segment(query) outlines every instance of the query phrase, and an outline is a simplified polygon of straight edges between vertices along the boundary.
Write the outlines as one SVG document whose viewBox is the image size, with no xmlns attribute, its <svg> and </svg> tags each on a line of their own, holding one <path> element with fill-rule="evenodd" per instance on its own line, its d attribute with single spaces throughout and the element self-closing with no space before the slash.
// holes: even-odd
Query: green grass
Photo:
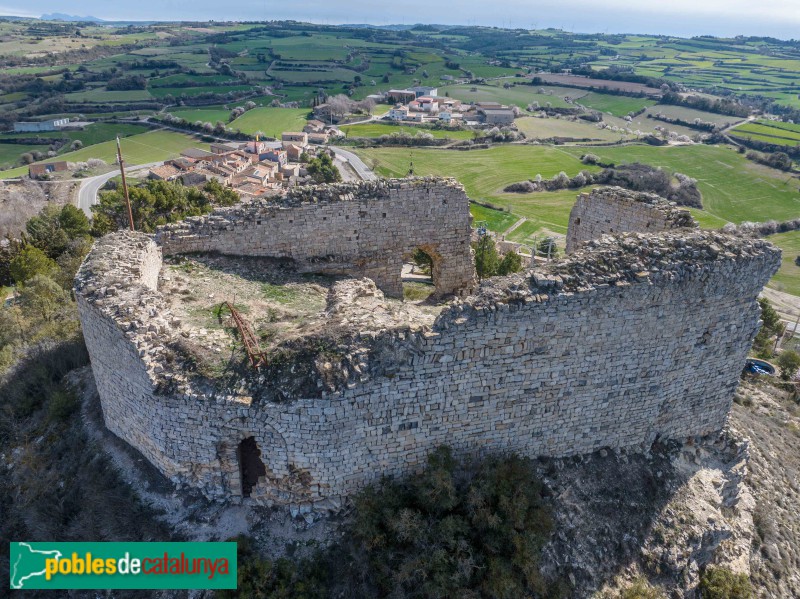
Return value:
<svg viewBox="0 0 800 599">
<path fill-rule="evenodd" d="M 178 156 L 182 150 L 191 147 L 208 147 L 196 138 L 177 132 L 159 130 L 128 137 L 121 140 L 122 153 L 127 165 L 134 165 L 160 161 Z M 116 145 L 114 141 L 108 141 L 71 152 L 41 162 L 50 162 L 62 160 L 77 162 L 86 161 L 91 158 L 99 158 L 112 165 L 116 158 Z M 0 178 L 8 178 L 22 175 L 27 173 L 27 166 L 0 173 Z"/>
<path fill-rule="evenodd" d="M 539 86 L 521 85 L 505 89 L 500 85 L 452 85 L 439 88 L 439 95 L 449 94 L 449 96 L 464 102 L 496 102 L 509 105 L 516 105 L 524 109 L 532 102 L 537 101 L 542 108 L 549 102 L 552 107 L 565 108 L 571 106 L 559 95 L 538 94 Z"/>
<path fill-rule="evenodd" d="M 248 91 L 254 88 L 249 85 L 217 85 L 212 87 L 160 87 L 149 90 L 151 95 L 156 98 L 162 98 L 168 95 L 178 98 L 181 96 L 193 96 L 207 93 L 224 94 L 230 92 L 235 92 Z M 114 92 L 105 92 L 108 93 L 116 93 Z"/>
<path fill-rule="evenodd" d="M 784 127 L 777 127 L 770 124 L 769 121 L 763 121 L 756 123 L 750 122 L 737 126 L 730 133 L 740 136 L 779 145 L 794 146 L 800 144 L 800 130 L 791 129 L 785 126 L 789 124 L 780 123 Z"/>
<path fill-rule="evenodd" d="M 400 126 L 382 123 L 372 122 L 363 124 L 342 126 L 341 129 L 349 137 L 375 138 L 384 135 L 388 135 L 397 132 L 403 132 L 414 135 L 420 132 L 429 133 L 438 139 L 452 139 L 457 140 L 472 139 L 474 133 L 470 130 L 439 130 L 420 127 L 408 126 Z"/>
<path fill-rule="evenodd" d="M 742 118 L 708 112 L 680 106 L 666 105 L 659 104 L 647 109 L 643 116 L 661 114 L 671 119 L 678 119 L 691 122 L 699 118 L 701 121 L 710 122 L 723 126 L 729 126 L 734 124 L 743 120 Z M 664 124 L 654 120 L 654 124 L 659 124 L 671 128 L 673 126 Z"/>
<path fill-rule="evenodd" d="M 779 270 L 770 282 L 770 286 L 784 292 L 800 296 L 800 266 L 795 265 L 795 260 L 800 254 L 800 231 L 789 232 L 773 235 L 766 239 L 778 246 L 782 249 L 782 263 Z"/>
<path fill-rule="evenodd" d="M 33 138 L 52 139 L 80 140 L 87 146 L 113 139 L 118 135 L 122 137 L 139 134 L 146 132 L 150 129 L 144 125 L 107 123 L 93 123 L 83 130 L 71 131 L 56 131 L 21 133 L 0 134 L 0 143 L 5 139 L 29 139 Z M 40 148 L 46 148 L 48 146 L 40 146 Z"/>
<path fill-rule="evenodd" d="M 248 111 L 243 115 L 228 125 L 232 128 L 240 130 L 245 133 L 252 134 L 260 131 L 267 135 L 280 139 L 281 133 L 289 131 L 301 131 L 306 124 L 309 113 L 309 109 L 274 108 L 270 107 L 259 107 Z"/>
<path fill-rule="evenodd" d="M 718 227 L 727 222 L 782 220 L 795 218 L 800 211 L 800 195 L 797 181 L 783 173 L 752 162 L 728 147 L 700 146 L 673 146 L 660 148 L 640 145 L 613 147 L 596 147 L 591 150 L 603 160 L 621 164 L 625 162 L 641 162 L 683 173 L 695 178 L 703 195 L 704 211 L 693 211 L 703 226 Z M 508 184 L 534 177 L 537 173 L 548 179 L 562 170 L 571 176 L 586 167 L 578 161 L 585 148 L 565 146 L 558 147 L 506 145 L 486 150 L 463 152 L 417 148 L 414 153 L 415 172 L 420 175 L 454 176 L 463 184 L 469 197 L 509 208 L 512 214 L 529 218 L 534 223 L 523 230 L 532 233 L 541 228 L 560 233 L 565 233 L 569 212 L 577 194 L 576 190 L 528 194 L 503 193 L 502 189 Z M 377 160 L 377 173 L 387 176 L 402 176 L 408 169 L 408 154 L 406 149 L 376 148 L 356 150 L 370 164 Z"/>
<path fill-rule="evenodd" d="M 153 100 L 151 94 L 146 90 L 108 91 L 104 89 L 99 89 L 65 94 L 64 98 L 66 102 L 86 102 L 109 103 L 117 103 Z"/>
<path fill-rule="evenodd" d="M 581 120 L 573 121 L 565 119 L 529 117 L 519 117 L 515 122 L 519 130 L 523 132 L 530 139 L 550 139 L 556 137 L 561 137 L 579 140 L 588 139 L 604 141 L 617 141 L 626 137 L 625 133 L 616 132 L 606 129 L 600 129 L 593 123 Z"/>
<path fill-rule="evenodd" d="M 219 121 L 227 123 L 230 116 L 231 110 L 223 108 L 222 106 L 210 106 L 201 108 L 173 108 L 168 111 L 173 115 L 186 120 L 191 123 L 198 121 L 215 123 Z"/>
<path fill-rule="evenodd" d="M 601 112 L 608 112 L 616 116 L 622 117 L 630 113 L 637 112 L 646 107 L 654 105 L 655 101 L 644 98 L 639 98 L 617 95 L 604 94 L 595 92 L 591 92 L 578 100 L 580 104 Z"/>
<path fill-rule="evenodd" d="M 476 204 L 470 204 L 470 211 L 474 218 L 475 222 L 484 221 L 488 229 L 495 232 L 500 233 L 506 230 L 518 220 L 515 216 L 507 212 L 492 209 Z"/>
<path fill-rule="evenodd" d="M 524 194 L 503 193 L 502 189 L 508 184 L 531 178 L 538 174 L 549 178 L 563 170 L 572 176 L 586 167 L 574 156 L 557 148 L 545 146 L 505 145 L 490 149 L 464 152 L 428 149 L 414 149 L 414 169 L 418 175 L 454 176 L 463 184 L 470 198 L 509 208 L 511 213 L 491 211 L 487 214 L 482 207 L 472 204 L 471 211 L 476 220 L 487 220 L 491 230 L 503 231 L 513 224 L 521 215 L 529 218 L 538 228 L 565 234 L 569 211 L 577 194 L 576 190 L 550 193 Z M 408 170 L 408 149 L 377 148 L 356 150 L 368 165 L 377 160 L 377 173 L 386 176 L 403 176 Z"/>
<path fill-rule="evenodd" d="M 8 144 L 0 143 L 0 168 L 8 168 L 18 164 L 20 158 L 23 153 L 35 151 L 41 151 L 46 152 L 49 146 L 35 145 Z M 27 173 L 27 167 L 22 168 L 23 173 Z M 1 178 L 4 173 L 0 173 Z"/>
<path fill-rule="evenodd" d="M 727 146 L 708 146 L 704 145 L 657 147 L 638 145 L 609 148 L 596 148 L 591 150 L 603 160 L 617 163 L 630 162 L 640 162 L 661 167 L 696 178 L 703 197 L 704 210 L 712 216 L 731 222 L 779 220 L 794 219 L 800 212 L 800 196 L 797 180 L 786 174 L 750 161 Z M 576 148 L 565 147 L 564 151 L 579 157 L 583 150 Z"/>
<path fill-rule="evenodd" d="M 423 301 L 429 298 L 435 291 L 435 287 L 433 284 L 416 281 L 403 282 L 403 300 L 412 302 Z"/>
</svg>

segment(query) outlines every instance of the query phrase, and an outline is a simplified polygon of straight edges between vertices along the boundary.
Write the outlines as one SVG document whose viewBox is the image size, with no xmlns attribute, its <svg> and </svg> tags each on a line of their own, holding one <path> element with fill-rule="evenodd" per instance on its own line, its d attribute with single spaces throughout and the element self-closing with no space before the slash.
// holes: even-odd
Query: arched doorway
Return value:
<svg viewBox="0 0 800 599">
<path fill-rule="evenodd" d="M 237 450 L 237 455 L 239 464 L 241 485 L 241 492 L 243 497 L 250 497 L 254 487 L 258 484 L 260 477 L 266 476 L 267 472 L 266 467 L 261 459 L 261 452 L 256 442 L 255 438 L 251 436 L 242 440 L 239 444 Z"/>
<path fill-rule="evenodd" d="M 403 288 L 403 301 L 416 302 L 425 301 L 436 292 L 435 279 L 438 273 L 438 255 L 430 247 L 420 246 L 404 256 L 401 276 Z"/>
</svg>

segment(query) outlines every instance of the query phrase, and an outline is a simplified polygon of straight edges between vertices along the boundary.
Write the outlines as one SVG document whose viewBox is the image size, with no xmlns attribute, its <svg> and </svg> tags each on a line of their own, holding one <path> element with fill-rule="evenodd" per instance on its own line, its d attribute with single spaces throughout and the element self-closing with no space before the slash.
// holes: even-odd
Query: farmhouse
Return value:
<svg viewBox="0 0 800 599">
<path fill-rule="evenodd" d="M 403 105 L 397 105 L 389 110 L 386 114 L 386 119 L 397 121 L 401 121 L 407 119 L 409 114 L 409 108 Z"/>
<path fill-rule="evenodd" d="M 66 161 L 60 161 L 44 164 L 33 164 L 29 165 L 29 177 L 34 178 L 40 177 L 47 174 L 55 172 L 63 172 L 68 170 L 68 165 Z"/>
<path fill-rule="evenodd" d="M 69 125 L 69 118 L 61 118 L 59 119 L 51 119 L 42 121 L 30 122 L 15 122 L 13 125 L 13 132 L 31 132 L 54 131 Z"/>
<path fill-rule="evenodd" d="M 285 150 L 270 148 L 258 157 L 263 160 L 274 162 L 281 166 L 285 165 L 288 161 L 287 154 Z"/>
<path fill-rule="evenodd" d="M 515 116 L 513 110 L 506 108 L 495 109 L 493 108 L 479 108 L 478 113 L 480 120 L 484 123 L 494 125 L 509 125 L 513 123 Z"/>
<path fill-rule="evenodd" d="M 282 145 L 285 150 L 288 144 L 292 144 L 304 148 L 308 145 L 308 134 L 305 132 L 284 132 L 282 135 Z"/>
<path fill-rule="evenodd" d="M 177 179 L 182 175 L 182 170 L 171 164 L 166 164 L 151 168 L 148 174 L 148 178 L 156 180 L 172 181 Z"/>
<path fill-rule="evenodd" d="M 417 95 L 414 91 L 410 90 L 401 90 L 396 89 L 390 90 L 387 94 L 387 98 L 391 101 L 402 103 L 410 102 L 416 99 Z"/>
<path fill-rule="evenodd" d="M 413 92 L 417 99 L 426 96 L 437 96 L 438 92 L 437 88 L 428 86 L 414 86 L 407 88 L 407 90 Z"/>
</svg>

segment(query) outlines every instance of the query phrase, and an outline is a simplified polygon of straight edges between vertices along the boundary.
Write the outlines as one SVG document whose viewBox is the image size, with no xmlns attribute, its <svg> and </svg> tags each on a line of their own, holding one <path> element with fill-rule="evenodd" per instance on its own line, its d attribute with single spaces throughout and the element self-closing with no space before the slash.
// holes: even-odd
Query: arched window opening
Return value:
<svg viewBox="0 0 800 599">
<path fill-rule="evenodd" d="M 257 484 L 260 476 L 266 476 L 266 468 L 261 459 L 261 453 L 256 442 L 254 437 L 248 437 L 240 442 L 238 448 L 238 456 L 240 469 L 242 493 L 242 497 L 249 497 L 253 489 Z"/>
<path fill-rule="evenodd" d="M 434 257 L 422 248 L 418 248 L 404 257 L 402 271 L 403 297 L 405 301 L 414 302 L 421 302 L 426 300 L 435 292 L 434 269 Z"/>
</svg>

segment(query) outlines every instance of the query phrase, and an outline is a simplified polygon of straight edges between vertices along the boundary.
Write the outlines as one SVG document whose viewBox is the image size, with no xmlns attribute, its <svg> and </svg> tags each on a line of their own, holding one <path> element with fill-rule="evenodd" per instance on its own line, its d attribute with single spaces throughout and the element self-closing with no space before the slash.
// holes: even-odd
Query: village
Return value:
<svg viewBox="0 0 800 599">
<path fill-rule="evenodd" d="M 213 180 L 236 191 L 242 199 L 251 199 L 275 194 L 288 187 L 294 186 L 308 175 L 306 164 L 319 154 L 323 153 L 322 146 L 331 138 L 343 135 L 340 131 L 317 120 L 310 120 L 301 132 L 283 132 L 280 141 L 270 142 L 257 139 L 246 142 L 224 142 L 212 143 L 209 150 L 189 148 L 181 152 L 180 157 L 168 161 L 149 170 L 148 178 L 169 181 L 179 180 L 185 185 L 197 185 Z"/>
<path fill-rule="evenodd" d="M 513 108 L 496 102 L 479 102 L 468 104 L 447 96 L 439 97 L 437 88 L 426 86 L 417 86 L 406 89 L 393 89 L 383 94 L 376 94 L 369 97 L 376 101 L 390 103 L 395 105 L 386 113 L 385 118 L 390 121 L 411 123 L 432 123 L 439 122 L 446 125 L 464 125 L 468 126 L 489 125 L 511 125 L 517 115 Z"/>
<path fill-rule="evenodd" d="M 335 125 L 325 123 L 327 105 L 323 104 L 315 108 L 315 119 L 309 120 L 302 131 L 284 131 L 278 141 L 267 141 L 257 138 L 251 141 L 222 141 L 210 144 L 209 150 L 190 148 L 182 151 L 181 155 L 149 170 L 148 179 L 179 181 L 186 185 L 199 185 L 213 179 L 234 190 L 245 200 L 274 195 L 287 188 L 311 182 L 307 168 L 309 161 L 325 153 L 324 146 L 334 139 L 344 137 L 345 133 Z M 379 120 L 407 124 L 439 123 L 449 126 L 511 125 L 516 117 L 513 108 L 494 102 L 463 103 L 456 99 L 438 96 L 437 87 L 417 86 L 404 89 L 393 89 L 387 92 L 370 96 L 370 100 L 393 105 Z"/>
</svg>

